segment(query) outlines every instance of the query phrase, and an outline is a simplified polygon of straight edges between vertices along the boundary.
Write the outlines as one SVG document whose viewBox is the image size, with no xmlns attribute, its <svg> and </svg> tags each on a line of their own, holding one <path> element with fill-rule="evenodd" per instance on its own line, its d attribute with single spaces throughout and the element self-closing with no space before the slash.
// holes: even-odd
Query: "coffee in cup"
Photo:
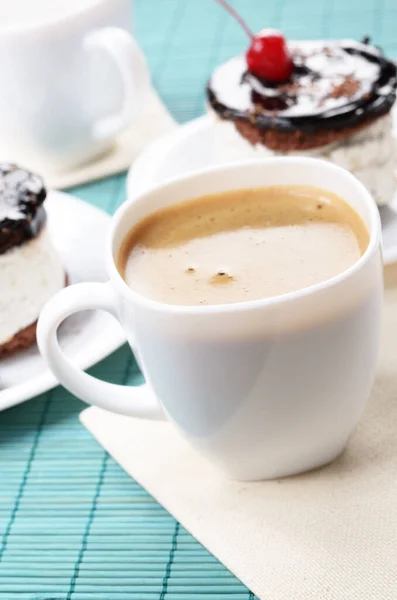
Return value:
<svg viewBox="0 0 397 600">
<path fill-rule="evenodd" d="M 339 196 L 317 188 L 305 186 L 277 185 L 269 187 L 236 190 L 205 196 L 161 209 L 141 220 L 126 237 L 118 257 L 118 268 L 128 285 L 138 293 L 158 301 L 178 305 L 206 305 L 225 304 L 272 297 L 305 288 L 338 275 L 357 261 L 366 250 L 369 240 L 369 232 L 358 213 Z"/>
</svg>

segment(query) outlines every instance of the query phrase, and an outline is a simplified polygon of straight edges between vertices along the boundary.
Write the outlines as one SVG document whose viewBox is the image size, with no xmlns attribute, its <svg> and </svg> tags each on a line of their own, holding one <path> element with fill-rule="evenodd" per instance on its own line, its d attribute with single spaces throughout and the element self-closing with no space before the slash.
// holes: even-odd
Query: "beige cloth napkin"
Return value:
<svg viewBox="0 0 397 600">
<path fill-rule="evenodd" d="M 112 149 L 94 161 L 85 164 L 68 171 L 54 174 L 51 170 L 40 172 L 49 187 L 61 189 L 81 184 L 108 176 L 125 170 L 130 167 L 137 155 L 149 144 L 156 139 L 170 132 L 177 127 L 177 124 L 153 88 L 149 93 L 140 118 L 118 137 Z"/>
<path fill-rule="evenodd" d="M 262 600 L 396 600 L 397 596 L 397 266 L 387 272 L 387 287 L 384 314 L 383 349 L 376 383 L 369 404 L 343 455 L 331 465 L 311 473 L 276 481 L 246 484 L 226 481 L 208 462 L 197 455 L 169 424 L 148 422 L 117 416 L 95 408 L 87 409 L 81 416 L 82 422 L 126 471 L 149 491 L 170 513 Z"/>
</svg>

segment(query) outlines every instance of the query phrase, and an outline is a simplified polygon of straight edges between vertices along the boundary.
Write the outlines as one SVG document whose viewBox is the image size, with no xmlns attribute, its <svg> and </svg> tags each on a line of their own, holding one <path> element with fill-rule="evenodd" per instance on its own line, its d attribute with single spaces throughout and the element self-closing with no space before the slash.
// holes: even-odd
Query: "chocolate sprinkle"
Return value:
<svg viewBox="0 0 397 600">
<path fill-rule="evenodd" d="M 331 97 L 336 99 L 342 97 L 350 98 L 359 91 L 359 82 L 353 77 L 349 76 L 345 76 L 343 83 L 338 85 L 334 85 L 329 95 Z"/>
</svg>

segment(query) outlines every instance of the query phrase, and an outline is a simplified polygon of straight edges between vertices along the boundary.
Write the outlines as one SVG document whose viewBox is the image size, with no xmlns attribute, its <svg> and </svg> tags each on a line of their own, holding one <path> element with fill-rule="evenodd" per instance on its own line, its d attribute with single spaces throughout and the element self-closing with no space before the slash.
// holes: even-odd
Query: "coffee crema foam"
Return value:
<svg viewBox="0 0 397 600">
<path fill-rule="evenodd" d="M 369 242 L 369 233 L 360 216 L 340 197 L 312 186 L 280 186 L 231 191 L 190 200 L 158 211 L 145 218 L 132 229 L 123 243 L 118 259 L 118 268 L 128 285 L 135 291 L 148 298 L 172 305 L 217 305 L 269 298 L 308 287 L 336 276 L 354 264 L 366 250 Z"/>
</svg>

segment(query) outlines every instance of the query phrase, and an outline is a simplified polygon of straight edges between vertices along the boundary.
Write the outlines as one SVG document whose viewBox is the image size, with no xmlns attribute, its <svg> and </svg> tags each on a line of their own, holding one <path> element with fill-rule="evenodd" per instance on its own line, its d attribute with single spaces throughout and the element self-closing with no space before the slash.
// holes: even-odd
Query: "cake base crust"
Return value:
<svg viewBox="0 0 397 600">
<path fill-rule="evenodd" d="M 6 342 L 0 345 L 0 359 L 9 357 L 16 353 L 26 349 L 33 345 L 36 341 L 36 337 L 37 319 L 35 322 L 29 325 L 23 329 L 19 331 L 10 339 Z M 68 276 L 65 276 L 65 288 L 69 282 Z"/>
<path fill-rule="evenodd" d="M 369 126 L 376 121 L 379 117 L 375 117 L 366 120 L 358 125 L 346 128 L 342 130 L 322 129 L 315 133 L 311 134 L 302 131 L 290 132 L 284 132 L 273 129 L 262 130 L 252 123 L 237 119 L 233 120 L 234 124 L 240 135 L 246 139 L 252 145 L 260 144 L 276 152 L 285 152 L 310 150 L 331 144 L 355 133 Z"/>
<path fill-rule="evenodd" d="M 23 329 L 18 332 L 9 340 L 3 344 L 0 345 L 0 359 L 5 358 L 25 349 L 26 349 L 32 345 L 36 342 L 36 335 L 37 319 L 35 322 Z"/>
</svg>

